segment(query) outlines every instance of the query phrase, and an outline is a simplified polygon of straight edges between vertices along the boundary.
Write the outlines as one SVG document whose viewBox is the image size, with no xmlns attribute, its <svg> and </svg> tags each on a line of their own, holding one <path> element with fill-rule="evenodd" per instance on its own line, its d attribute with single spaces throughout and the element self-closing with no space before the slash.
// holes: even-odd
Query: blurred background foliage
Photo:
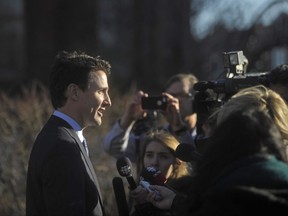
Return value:
<svg viewBox="0 0 288 216">
<path fill-rule="evenodd" d="M 288 0 L 244 0 L 240 1 L 228 0 L 219 0 L 215 1 L 205 0 L 148 0 L 142 1 L 124 0 L 51 0 L 43 2 L 36 0 L 0 0 L 0 83 L 2 87 L 9 87 L 23 83 L 28 83 L 37 78 L 46 85 L 51 63 L 59 50 L 81 50 L 93 55 L 100 55 L 111 62 L 113 67 L 111 81 L 113 87 L 126 92 L 134 81 L 138 87 L 151 92 L 160 92 L 165 82 L 171 75 L 181 72 L 192 72 L 202 80 L 216 79 L 223 71 L 222 52 L 242 50 L 249 61 L 248 71 L 266 71 L 288 60 Z"/>
<path fill-rule="evenodd" d="M 112 190 L 112 178 L 117 175 L 114 159 L 103 153 L 99 143 L 116 119 L 121 115 L 132 92 L 142 89 L 151 94 L 159 94 L 170 75 L 181 72 L 192 72 L 201 80 L 215 80 L 223 71 L 222 52 L 242 50 L 249 61 L 248 71 L 257 72 L 268 71 L 279 64 L 288 62 L 288 0 L 219 0 L 215 1 L 205 0 L 143 0 L 57 0 L 41 1 L 37 0 L 0 0 L 0 168 L 0 216 L 23 216 L 25 207 L 25 186 L 28 157 L 35 137 L 52 111 L 47 90 L 47 83 L 51 63 L 59 50 L 80 50 L 94 56 L 99 55 L 111 62 L 112 68 L 110 83 L 112 106 L 103 117 L 103 126 L 89 129 L 85 132 L 91 147 L 91 157 L 98 175 L 109 215 L 117 215 L 114 197 Z"/>
</svg>

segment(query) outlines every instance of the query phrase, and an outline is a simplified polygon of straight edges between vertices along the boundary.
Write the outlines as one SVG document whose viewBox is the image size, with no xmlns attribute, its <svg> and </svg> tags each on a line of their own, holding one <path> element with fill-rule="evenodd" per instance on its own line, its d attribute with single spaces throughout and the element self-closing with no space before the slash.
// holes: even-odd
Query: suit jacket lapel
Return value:
<svg viewBox="0 0 288 216">
<path fill-rule="evenodd" d="M 57 123 L 61 125 L 64 127 L 64 128 L 71 136 L 75 141 L 77 144 L 80 150 L 83 160 L 84 162 L 85 160 L 86 166 L 87 166 L 89 170 L 93 180 L 97 187 L 97 189 L 102 200 L 100 189 L 96 174 L 93 166 L 87 154 L 86 150 L 80 140 L 78 136 L 74 130 L 67 122 L 60 118 L 52 115 L 50 118 L 51 120 L 59 122 Z"/>
<path fill-rule="evenodd" d="M 93 166 L 89 157 L 88 156 L 86 151 L 78 136 L 74 130 L 72 129 L 67 129 L 67 130 L 74 139 L 75 139 L 76 143 L 77 143 L 82 155 L 82 157 L 86 163 L 86 164 L 89 169 L 91 174 L 92 174 L 93 180 L 97 187 L 98 193 L 99 191 L 99 195 L 101 198 L 102 201 L 102 195 L 101 197 L 100 189 L 96 174 Z"/>
</svg>

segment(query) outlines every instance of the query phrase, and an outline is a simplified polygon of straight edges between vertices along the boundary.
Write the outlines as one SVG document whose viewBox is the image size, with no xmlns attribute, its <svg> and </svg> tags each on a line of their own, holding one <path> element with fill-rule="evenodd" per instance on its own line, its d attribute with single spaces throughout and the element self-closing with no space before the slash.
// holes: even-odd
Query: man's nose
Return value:
<svg viewBox="0 0 288 216">
<path fill-rule="evenodd" d="M 112 104 L 109 94 L 107 92 L 107 94 L 104 100 L 106 106 L 111 106 Z"/>
</svg>

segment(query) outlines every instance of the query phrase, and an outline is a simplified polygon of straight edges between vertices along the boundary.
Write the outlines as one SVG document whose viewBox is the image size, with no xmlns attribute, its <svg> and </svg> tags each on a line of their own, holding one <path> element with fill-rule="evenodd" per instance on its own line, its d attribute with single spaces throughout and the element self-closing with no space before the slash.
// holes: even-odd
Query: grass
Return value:
<svg viewBox="0 0 288 216">
<path fill-rule="evenodd" d="M 25 216 L 25 197 L 27 166 L 30 153 L 35 138 L 53 111 L 47 88 L 40 83 L 34 82 L 30 87 L 26 86 L 22 87 L 18 94 L 12 96 L 3 91 L 0 91 L 0 156 L 0 216 Z M 112 185 L 112 180 L 115 176 L 119 176 L 116 167 L 116 159 L 106 154 L 101 147 L 101 141 L 114 122 L 120 117 L 124 110 L 129 98 L 128 94 L 122 95 L 115 90 L 110 90 L 110 95 L 112 102 L 112 107 L 109 108 L 104 115 L 101 127 L 92 127 L 85 130 L 84 133 L 89 144 L 90 157 L 95 169 L 100 185 L 107 216 L 113 216 L 118 215 L 117 208 Z"/>
</svg>

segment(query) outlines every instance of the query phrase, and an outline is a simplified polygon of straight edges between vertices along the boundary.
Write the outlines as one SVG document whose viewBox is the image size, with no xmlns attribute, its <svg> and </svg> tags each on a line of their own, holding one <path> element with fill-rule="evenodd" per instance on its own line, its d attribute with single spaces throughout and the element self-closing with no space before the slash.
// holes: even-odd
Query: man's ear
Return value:
<svg viewBox="0 0 288 216">
<path fill-rule="evenodd" d="M 76 101 L 77 100 L 78 100 L 79 93 L 79 89 L 78 85 L 77 85 L 73 83 L 72 83 L 70 84 L 69 84 L 67 88 L 66 93 L 67 98 L 71 98 L 71 99 Z"/>
</svg>

